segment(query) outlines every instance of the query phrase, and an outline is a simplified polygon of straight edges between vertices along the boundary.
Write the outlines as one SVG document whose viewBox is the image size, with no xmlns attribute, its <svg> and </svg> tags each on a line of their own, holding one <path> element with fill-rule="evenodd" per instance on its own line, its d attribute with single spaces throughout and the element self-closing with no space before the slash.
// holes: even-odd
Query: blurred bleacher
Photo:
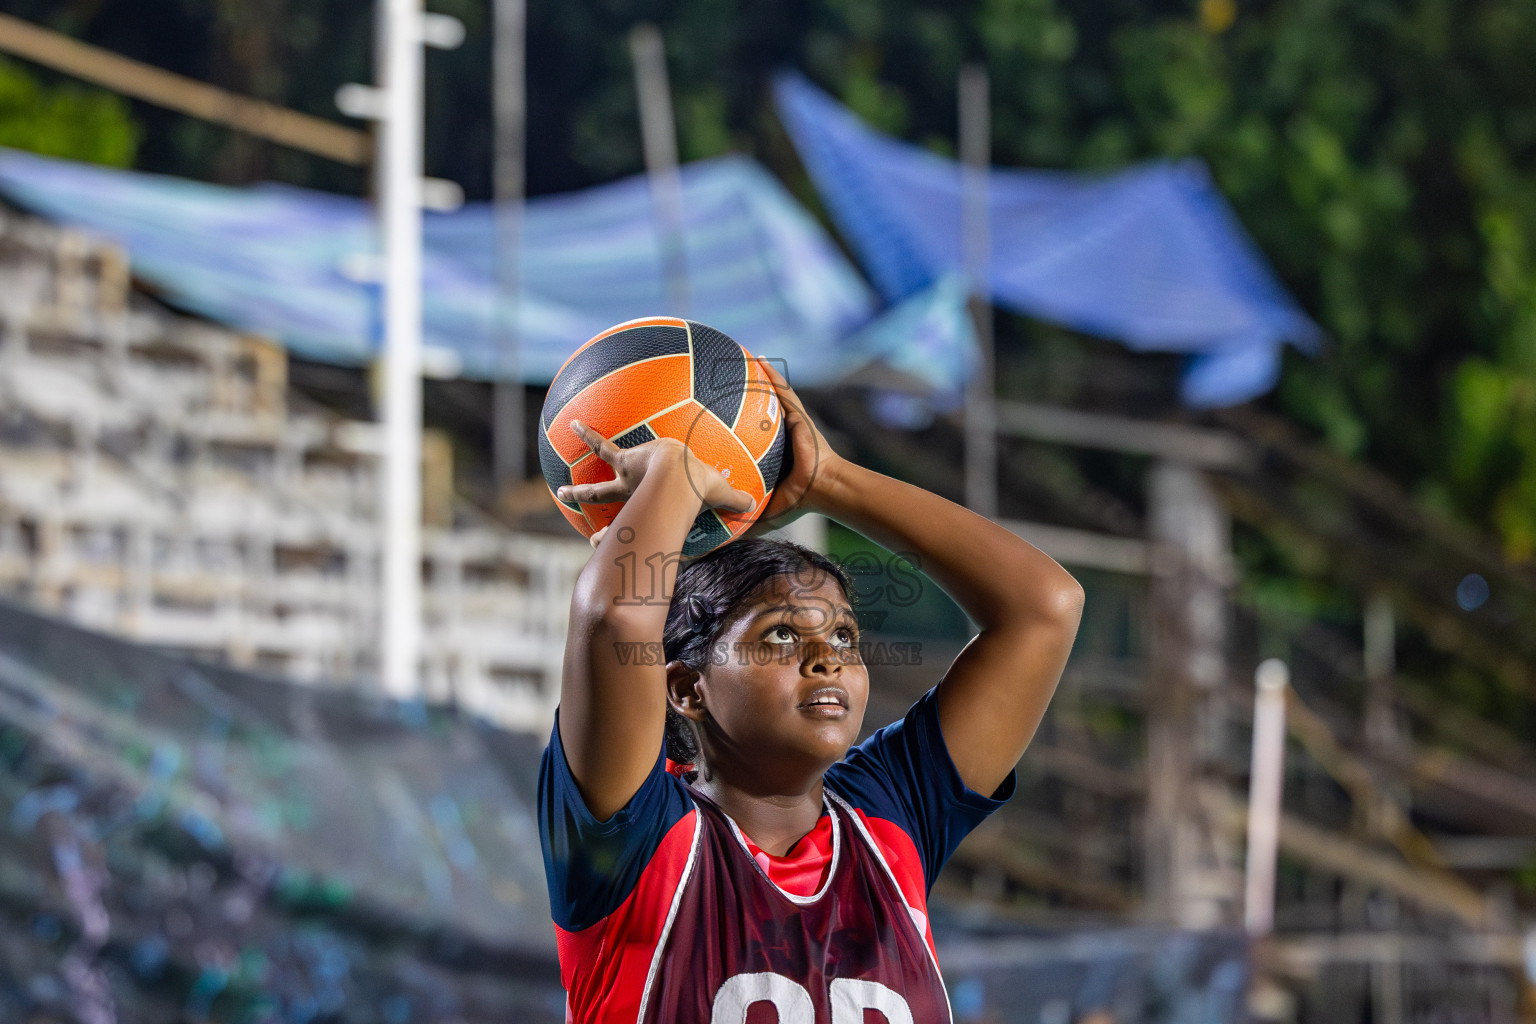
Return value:
<svg viewBox="0 0 1536 1024">
<path fill-rule="evenodd" d="M 0 1021 L 168 1022 L 185 1020 L 556 1021 L 564 1019 L 533 811 L 539 737 L 499 730 L 450 710 L 291 683 L 188 660 L 86 631 L 0 603 L 0 942 Z"/>
<path fill-rule="evenodd" d="M 540 737 L 508 732 L 452 710 L 287 682 L 155 651 L 0 603 L 0 931 L 0 1020 L 33 1022 L 356 1022 L 360 1024 L 553 1024 L 564 1019 L 534 815 Z M 958 1020 L 1015 1024 L 1134 1020 L 1155 1024 L 1233 1019 L 1247 979 L 1246 944 L 1236 933 L 1097 928 L 1078 937 L 986 927 L 941 908 L 934 922 Z"/>
<path fill-rule="evenodd" d="M 5 213 L 0 227 L 0 590 L 73 622 L 232 665 L 308 680 L 367 681 L 377 672 L 377 426 L 309 404 L 287 387 L 287 352 L 269 342 L 172 313 L 130 289 L 126 258 L 116 249 L 36 219 Z M 428 526 L 424 538 L 424 697 L 456 702 L 508 727 L 539 730 L 553 713 L 570 585 L 590 551 L 578 538 L 519 535 L 455 497 L 452 448 L 441 435 L 428 435 L 423 469 Z"/>
</svg>

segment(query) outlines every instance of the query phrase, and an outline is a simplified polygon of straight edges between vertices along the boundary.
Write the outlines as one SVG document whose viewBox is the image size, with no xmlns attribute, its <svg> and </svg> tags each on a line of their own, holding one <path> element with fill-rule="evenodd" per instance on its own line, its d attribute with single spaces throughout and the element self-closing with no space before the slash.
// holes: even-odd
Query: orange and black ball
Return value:
<svg viewBox="0 0 1536 1024">
<path fill-rule="evenodd" d="M 614 478 L 613 472 L 570 428 L 571 419 L 579 419 L 623 449 L 664 436 L 683 441 L 700 461 L 722 473 L 732 485 L 755 498 L 754 511 L 743 516 L 707 508 L 698 516 L 684 546 L 683 555 L 693 557 L 728 542 L 749 528 L 777 484 L 785 443 L 784 415 L 771 379 L 741 345 L 718 330 L 695 322 L 669 317 L 654 317 L 625 322 L 592 338 L 566 361 L 551 384 L 541 414 L 538 442 L 542 471 L 552 495 L 562 485 L 593 483 Z M 586 504 L 555 498 L 564 515 L 580 533 L 588 537 L 614 520 L 623 502 Z"/>
</svg>

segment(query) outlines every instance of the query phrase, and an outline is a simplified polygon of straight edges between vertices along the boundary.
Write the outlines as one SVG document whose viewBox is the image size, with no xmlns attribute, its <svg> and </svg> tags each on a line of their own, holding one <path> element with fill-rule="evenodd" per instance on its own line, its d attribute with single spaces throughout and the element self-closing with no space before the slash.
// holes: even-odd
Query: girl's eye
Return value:
<svg viewBox="0 0 1536 1024">
<path fill-rule="evenodd" d="M 847 628 L 839 628 L 834 635 L 835 642 L 839 645 L 849 647 L 856 645 L 856 638 L 851 630 Z"/>
<path fill-rule="evenodd" d="M 798 636 L 790 627 L 783 625 L 778 625 L 770 629 L 766 638 L 771 642 L 780 643 L 793 643 L 798 640 Z"/>
</svg>

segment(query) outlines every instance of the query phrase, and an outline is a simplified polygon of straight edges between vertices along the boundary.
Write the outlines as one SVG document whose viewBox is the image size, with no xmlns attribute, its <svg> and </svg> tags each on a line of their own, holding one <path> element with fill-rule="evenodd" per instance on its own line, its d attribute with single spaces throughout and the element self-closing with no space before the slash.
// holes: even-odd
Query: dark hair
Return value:
<svg viewBox="0 0 1536 1024">
<path fill-rule="evenodd" d="M 701 673 L 710 662 L 718 636 L 731 616 L 779 577 L 787 576 L 808 582 L 811 577 L 825 574 L 836 580 L 849 601 L 853 602 L 853 586 L 845 571 L 828 557 L 793 542 L 748 538 L 730 543 L 684 565 L 677 575 L 663 633 L 663 650 L 666 661 L 680 661 Z M 678 763 L 694 763 L 699 753 L 691 723 L 668 705 L 666 735 L 667 757 Z"/>
</svg>

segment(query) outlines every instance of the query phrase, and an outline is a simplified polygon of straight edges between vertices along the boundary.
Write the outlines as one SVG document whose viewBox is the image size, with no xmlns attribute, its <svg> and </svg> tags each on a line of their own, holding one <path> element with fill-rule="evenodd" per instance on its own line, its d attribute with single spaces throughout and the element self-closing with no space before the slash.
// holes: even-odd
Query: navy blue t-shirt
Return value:
<svg viewBox="0 0 1536 1024">
<path fill-rule="evenodd" d="M 606 821 L 597 821 L 585 806 L 565 761 L 557 723 L 541 764 L 539 792 L 540 830 L 552 911 L 559 941 L 562 970 L 575 1020 L 635 1020 L 693 860 L 699 809 L 685 781 L 668 772 L 664 752 L 628 804 Z M 825 789 L 857 817 L 853 830 L 875 846 L 899 889 L 898 898 L 932 950 L 926 915 L 927 894 L 942 867 L 962 839 L 1012 795 L 1016 780 L 1012 776 L 989 798 L 966 787 L 952 761 L 938 723 L 936 691 L 929 691 L 897 722 L 880 729 L 825 772 Z"/>
</svg>

